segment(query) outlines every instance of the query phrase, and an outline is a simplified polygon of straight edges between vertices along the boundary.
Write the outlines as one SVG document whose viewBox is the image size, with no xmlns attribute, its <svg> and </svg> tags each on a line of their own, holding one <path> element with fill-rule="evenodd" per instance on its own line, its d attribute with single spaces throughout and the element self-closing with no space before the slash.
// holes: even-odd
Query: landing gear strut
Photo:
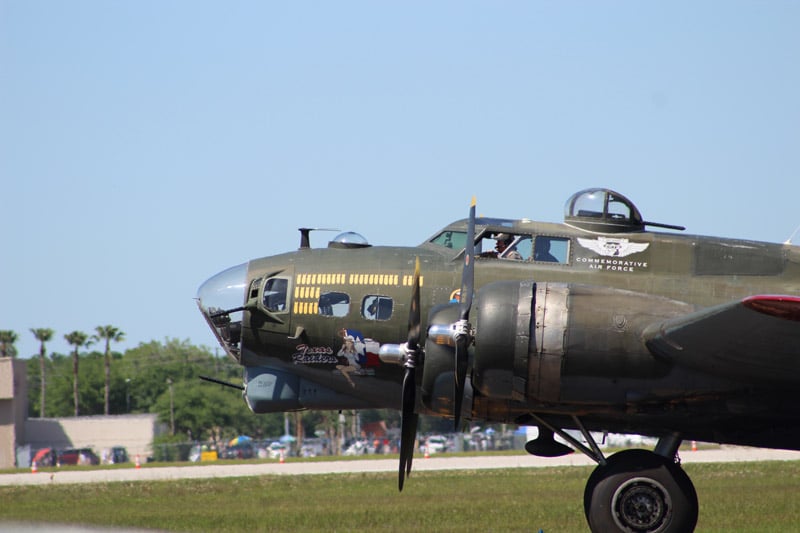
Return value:
<svg viewBox="0 0 800 533">
<path fill-rule="evenodd" d="M 689 532 L 694 530 L 698 516 L 698 500 L 693 484 L 682 468 L 671 459 L 646 450 L 634 449 L 620 452 L 609 457 L 605 465 L 599 465 L 588 479 L 584 495 L 584 507 L 587 520 L 592 531 L 597 532 L 619 531 L 629 533 L 644 533 Z"/>
<path fill-rule="evenodd" d="M 560 455 L 553 452 L 567 447 L 553 441 L 553 432 L 596 461 L 598 465 L 587 481 L 584 494 L 584 510 L 591 531 L 598 533 L 614 532 L 631 533 L 683 533 L 693 531 L 697 522 L 699 509 L 696 491 L 688 476 L 675 460 L 682 438 L 678 433 L 666 435 L 659 439 L 654 452 L 640 449 L 625 450 L 605 458 L 590 433 L 586 430 L 577 417 L 572 417 L 575 426 L 579 428 L 589 447 L 585 446 L 570 435 L 536 414 L 530 413 L 531 418 L 539 424 L 540 437 L 526 444 L 526 449 L 530 454 L 545 456 Z"/>
</svg>

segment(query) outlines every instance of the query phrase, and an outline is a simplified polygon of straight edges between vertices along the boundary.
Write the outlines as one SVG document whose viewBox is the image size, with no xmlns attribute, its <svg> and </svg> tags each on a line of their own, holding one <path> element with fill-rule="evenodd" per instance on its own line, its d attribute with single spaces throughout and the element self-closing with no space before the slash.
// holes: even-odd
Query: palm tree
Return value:
<svg viewBox="0 0 800 533">
<path fill-rule="evenodd" d="M 17 340 L 17 333 L 11 330 L 0 330 L 0 356 L 5 357 L 16 357 L 17 351 L 14 345 Z"/>
<path fill-rule="evenodd" d="M 74 411 L 74 416 L 79 416 L 79 391 L 78 393 L 79 376 L 78 372 L 79 366 L 79 356 L 78 349 L 85 346 L 88 347 L 91 343 L 91 341 L 86 333 L 78 331 L 74 331 L 63 336 L 70 345 L 74 346 L 73 357 L 73 389 Z"/>
<path fill-rule="evenodd" d="M 46 390 L 45 367 L 46 354 L 45 343 L 50 341 L 54 333 L 53 329 L 45 328 L 31 328 L 30 330 L 38 341 L 40 342 L 40 349 L 39 353 L 40 365 L 40 418 L 45 418 L 45 398 Z"/>
<path fill-rule="evenodd" d="M 124 332 L 110 325 L 105 326 L 96 326 L 96 335 L 92 336 L 96 340 L 105 340 L 105 379 L 104 402 L 104 411 L 105 415 L 109 415 L 110 409 L 110 343 L 124 340 Z"/>
</svg>

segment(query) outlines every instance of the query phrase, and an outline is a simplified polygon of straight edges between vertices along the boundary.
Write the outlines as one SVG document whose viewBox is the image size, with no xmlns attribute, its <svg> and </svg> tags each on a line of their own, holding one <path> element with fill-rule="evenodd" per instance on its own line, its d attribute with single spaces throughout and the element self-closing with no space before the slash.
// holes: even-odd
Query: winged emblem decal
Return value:
<svg viewBox="0 0 800 533">
<path fill-rule="evenodd" d="M 578 238 L 578 243 L 582 246 L 602 256 L 615 257 L 625 257 L 632 254 L 641 252 L 645 250 L 649 247 L 649 243 L 642 243 L 632 242 L 628 239 L 621 239 L 613 238 L 600 237 L 593 239 Z"/>
</svg>

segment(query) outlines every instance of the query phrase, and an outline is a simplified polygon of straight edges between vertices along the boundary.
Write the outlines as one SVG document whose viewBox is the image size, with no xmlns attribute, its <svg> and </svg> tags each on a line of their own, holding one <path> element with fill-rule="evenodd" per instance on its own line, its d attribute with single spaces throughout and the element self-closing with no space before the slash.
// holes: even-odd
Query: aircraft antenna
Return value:
<svg viewBox="0 0 800 533">
<path fill-rule="evenodd" d="M 339 231 L 338 229 L 330 228 L 315 228 L 303 227 L 298 229 L 301 234 L 301 238 L 300 245 L 299 249 L 310 249 L 310 231 Z"/>
<path fill-rule="evenodd" d="M 786 245 L 791 245 L 792 243 L 793 238 L 797 235 L 798 232 L 800 232 L 800 226 L 798 226 L 790 236 L 784 243 Z"/>
</svg>

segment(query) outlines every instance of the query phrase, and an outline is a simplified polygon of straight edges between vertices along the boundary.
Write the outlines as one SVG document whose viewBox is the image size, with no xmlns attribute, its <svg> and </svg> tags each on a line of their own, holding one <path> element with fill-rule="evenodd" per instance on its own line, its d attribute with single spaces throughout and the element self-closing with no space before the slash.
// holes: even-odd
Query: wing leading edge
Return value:
<svg viewBox="0 0 800 533">
<path fill-rule="evenodd" d="M 644 339 L 648 348 L 655 356 L 664 358 L 673 363 L 721 377 L 760 384 L 800 384 L 800 296 L 758 295 L 696 312 L 652 325 L 644 333 Z"/>
</svg>

